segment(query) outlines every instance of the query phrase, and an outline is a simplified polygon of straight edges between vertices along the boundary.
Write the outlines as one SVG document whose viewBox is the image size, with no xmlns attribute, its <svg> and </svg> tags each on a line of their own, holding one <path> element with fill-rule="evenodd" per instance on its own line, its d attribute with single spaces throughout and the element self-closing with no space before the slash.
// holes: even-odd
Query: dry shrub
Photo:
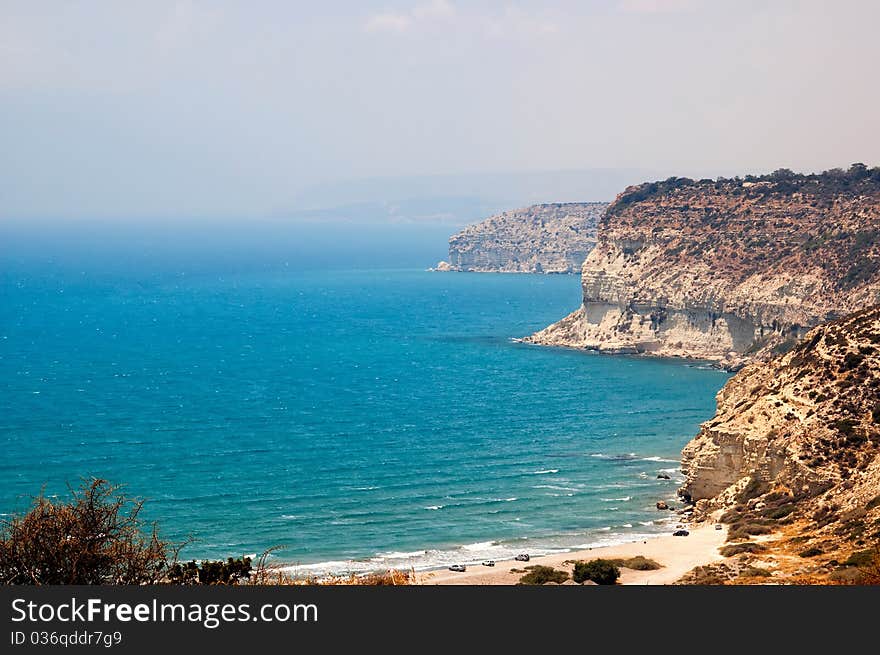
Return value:
<svg viewBox="0 0 880 655">
<path fill-rule="evenodd" d="M 354 574 L 318 577 L 317 576 L 293 577 L 280 568 L 260 567 L 259 565 L 250 579 L 250 584 L 280 586 L 403 586 L 415 584 L 415 571 L 388 570 L 361 575 Z"/>
<path fill-rule="evenodd" d="M 607 560 L 619 568 L 627 568 L 633 570 L 645 571 L 650 570 L 656 570 L 662 568 L 662 565 L 653 560 L 640 555 L 629 558 L 617 558 Z"/>
<path fill-rule="evenodd" d="M 120 488 L 101 479 L 83 480 L 79 489 L 70 489 L 70 501 L 54 502 L 41 494 L 26 514 L 6 520 L 0 526 L 0 583 L 24 585 L 63 585 L 154 584 L 163 580 L 182 545 L 175 545 L 159 538 L 155 524 L 147 524 L 139 517 L 144 501 L 128 498 L 119 492 Z"/>
<path fill-rule="evenodd" d="M 739 576 L 744 578 L 767 577 L 772 577 L 772 572 L 766 569 L 760 567 L 754 566 L 748 566 L 739 572 Z"/>
<path fill-rule="evenodd" d="M 725 557 L 731 557 L 743 553 L 750 553 L 750 554 L 763 552 L 768 549 L 762 544 L 754 542 L 744 542 L 725 546 L 720 549 L 720 554 Z"/>
<path fill-rule="evenodd" d="M 640 555 L 624 560 L 621 565 L 632 570 L 646 571 L 647 570 L 657 570 L 663 566 L 654 560 L 653 560 Z"/>
</svg>

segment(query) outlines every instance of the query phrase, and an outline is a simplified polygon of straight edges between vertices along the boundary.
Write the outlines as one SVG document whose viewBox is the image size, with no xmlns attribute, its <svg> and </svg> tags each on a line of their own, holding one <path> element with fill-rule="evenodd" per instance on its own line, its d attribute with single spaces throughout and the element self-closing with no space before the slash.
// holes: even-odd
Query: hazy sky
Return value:
<svg viewBox="0 0 880 655">
<path fill-rule="evenodd" d="M 817 170 L 859 161 L 880 165 L 879 1 L 583 0 L 579 2 L 468 2 L 451 0 L 315 2 L 76 1 L 0 0 L 0 216 L 199 215 L 275 212 L 295 207 L 300 193 L 312 185 L 368 177 L 623 167 L 673 171 L 693 175 L 717 171 Z"/>
</svg>

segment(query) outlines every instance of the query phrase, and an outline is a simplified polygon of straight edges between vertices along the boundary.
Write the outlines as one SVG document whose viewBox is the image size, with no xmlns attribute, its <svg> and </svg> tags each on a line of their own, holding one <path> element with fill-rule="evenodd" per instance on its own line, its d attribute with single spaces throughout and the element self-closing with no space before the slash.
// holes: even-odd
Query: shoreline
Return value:
<svg viewBox="0 0 880 655">
<path fill-rule="evenodd" d="M 529 563 L 512 560 L 497 560 L 494 567 L 468 566 L 465 572 L 455 572 L 443 569 L 415 573 L 415 585 L 515 585 L 523 574 L 522 569 L 534 565 L 550 566 L 571 572 L 573 564 L 567 562 L 600 558 L 629 558 L 639 555 L 652 559 L 662 565 L 660 569 L 648 571 L 637 571 L 621 567 L 621 575 L 618 585 L 661 585 L 672 584 L 695 567 L 723 560 L 717 549 L 726 542 L 727 526 L 718 531 L 711 522 L 687 527 L 690 533 L 688 537 L 676 537 L 668 534 L 633 542 L 531 557 Z"/>
<path fill-rule="evenodd" d="M 707 364 L 709 368 L 729 373 L 734 374 L 752 362 L 757 360 L 742 358 L 728 362 L 721 356 L 710 357 L 705 355 L 686 352 L 639 351 L 628 348 L 602 348 L 596 345 L 592 347 L 532 340 L 533 334 L 523 337 L 511 337 L 512 342 L 542 348 L 556 348 L 566 350 L 577 351 L 617 357 L 625 356 L 663 361 L 682 361 L 686 363 L 695 362 Z"/>
</svg>

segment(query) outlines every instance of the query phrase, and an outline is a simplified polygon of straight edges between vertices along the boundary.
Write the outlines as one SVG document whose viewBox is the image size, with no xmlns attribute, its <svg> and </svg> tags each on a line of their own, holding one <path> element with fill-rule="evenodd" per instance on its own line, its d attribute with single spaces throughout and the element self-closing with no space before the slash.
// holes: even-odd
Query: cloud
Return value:
<svg viewBox="0 0 880 655">
<path fill-rule="evenodd" d="M 499 11 L 464 10 L 460 12 L 447 0 L 433 0 L 403 12 L 385 12 L 370 16 L 363 25 L 365 31 L 401 34 L 419 29 L 424 30 L 431 28 L 453 29 L 460 32 L 469 32 L 481 37 L 500 38 L 525 39 L 555 35 L 561 31 L 558 23 L 548 18 L 546 13 L 533 12 L 509 6 Z"/>
<path fill-rule="evenodd" d="M 453 17 L 456 12 L 455 8 L 451 3 L 446 0 L 432 0 L 432 2 L 418 6 L 412 10 L 413 17 L 418 20 L 426 20 L 447 19 Z"/>
<path fill-rule="evenodd" d="M 559 25 L 545 16 L 537 13 L 529 12 L 516 8 L 508 8 L 500 15 L 489 17 L 485 22 L 485 32 L 487 36 L 494 38 L 512 37 L 517 38 L 530 38 L 554 35 L 560 32 Z"/>
<path fill-rule="evenodd" d="M 658 13 L 670 13 L 684 11 L 695 8 L 698 4 L 698 0 L 619 0 L 619 8 L 626 13 L 639 13 L 643 14 Z"/>
<path fill-rule="evenodd" d="M 389 12 L 374 15 L 368 18 L 364 25 L 364 30 L 368 32 L 383 32 L 402 33 L 408 31 L 412 25 L 413 21 L 409 15 Z"/>
<path fill-rule="evenodd" d="M 406 12 L 384 12 L 370 16 L 364 23 L 364 31 L 369 32 L 376 32 L 405 33 L 415 26 L 452 19 L 456 13 L 455 7 L 446 0 L 433 0 L 430 2 L 419 5 Z"/>
</svg>

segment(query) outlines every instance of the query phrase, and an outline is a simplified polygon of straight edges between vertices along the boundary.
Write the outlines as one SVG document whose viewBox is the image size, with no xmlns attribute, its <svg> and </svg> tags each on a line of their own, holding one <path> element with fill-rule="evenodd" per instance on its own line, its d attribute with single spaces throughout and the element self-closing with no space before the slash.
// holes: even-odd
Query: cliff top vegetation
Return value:
<svg viewBox="0 0 880 655">
<path fill-rule="evenodd" d="M 870 168 L 862 163 L 854 163 L 846 170 L 837 167 L 820 173 L 802 174 L 783 168 L 768 174 L 758 176 L 752 175 L 730 178 L 719 177 L 715 179 L 706 178 L 698 180 L 685 177 L 671 177 L 661 181 L 648 182 L 629 187 L 609 206 L 606 216 L 612 215 L 635 203 L 671 194 L 678 190 L 690 191 L 699 190 L 708 190 L 752 197 L 775 195 L 807 194 L 825 200 L 830 200 L 839 195 L 869 195 L 880 194 L 880 167 Z"/>
</svg>

